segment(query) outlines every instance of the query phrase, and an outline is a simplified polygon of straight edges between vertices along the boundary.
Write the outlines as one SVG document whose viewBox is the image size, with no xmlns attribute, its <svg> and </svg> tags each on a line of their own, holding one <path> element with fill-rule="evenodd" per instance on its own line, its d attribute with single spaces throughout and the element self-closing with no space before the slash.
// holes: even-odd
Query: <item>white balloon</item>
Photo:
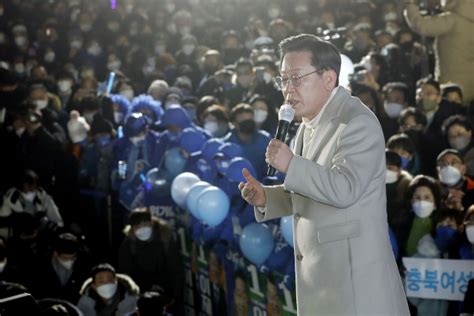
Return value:
<svg viewBox="0 0 474 316">
<path fill-rule="evenodd" d="M 185 208 L 186 204 L 186 198 L 192 185 L 200 181 L 199 177 L 192 173 L 188 172 L 184 172 L 175 177 L 172 183 L 171 188 L 171 194 L 173 201 L 177 204 L 182 208 Z"/>
<path fill-rule="evenodd" d="M 343 54 L 341 54 L 341 65 L 339 77 L 339 84 L 344 87 L 349 87 L 349 75 L 353 74 L 354 72 L 354 67 L 353 63 L 349 57 Z"/>
</svg>

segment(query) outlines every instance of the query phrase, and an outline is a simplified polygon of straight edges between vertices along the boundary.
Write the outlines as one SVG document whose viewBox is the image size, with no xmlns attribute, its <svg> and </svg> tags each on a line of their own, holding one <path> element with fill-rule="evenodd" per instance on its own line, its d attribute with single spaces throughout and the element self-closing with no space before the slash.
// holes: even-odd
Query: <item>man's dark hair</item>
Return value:
<svg viewBox="0 0 474 316">
<path fill-rule="evenodd" d="M 397 166 L 395 167 L 401 168 L 402 163 L 401 158 L 396 152 L 389 150 L 387 150 L 386 153 L 386 165 Z"/>
<path fill-rule="evenodd" d="M 422 85 L 430 85 L 434 87 L 437 91 L 439 93 L 441 93 L 441 89 L 439 81 L 437 81 L 430 76 L 427 77 L 419 79 L 416 83 L 416 87 L 420 89 Z"/>
<path fill-rule="evenodd" d="M 149 222 L 152 220 L 152 216 L 150 212 L 146 209 L 145 208 L 141 209 L 139 208 L 134 210 L 130 213 L 130 214 L 128 218 L 128 223 L 132 226 L 137 225 L 143 222 Z"/>
<path fill-rule="evenodd" d="M 164 310 L 166 306 L 166 299 L 158 292 L 150 291 L 142 294 L 139 298 L 137 304 L 138 311 L 140 316 L 147 316 L 162 315 Z"/>
<path fill-rule="evenodd" d="M 254 113 L 253 109 L 249 104 L 245 103 L 240 103 L 233 108 L 230 115 L 231 122 L 235 122 L 236 117 L 240 114 L 243 113 Z"/>
<path fill-rule="evenodd" d="M 53 250 L 57 252 L 59 254 L 76 254 L 79 249 L 79 242 L 77 238 L 73 234 L 69 233 L 63 233 L 58 236 L 53 244 Z"/>
<path fill-rule="evenodd" d="M 280 67 L 286 53 L 303 51 L 310 52 L 312 55 L 311 64 L 318 70 L 334 70 L 338 78 L 341 66 L 341 59 L 340 54 L 336 47 L 332 43 L 325 41 L 314 35 L 308 34 L 301 34 L 299 35 L 289 37 L 281 41 L 279 45 L 280 59 Z M 340 85 L 338 79 L 336 81 L 336 86 Z"/>
<path fill-rule="evenodd" d="M 458 226 L 462 224 L 463 220 L 463 214 L 459 210 L 453 209 L 443 209 L 439 211 L 435 214 L 433 226 L 434 232 L 436 229 L 436 224 L 443 222 L 446 219 L 452 219 Z"/>
<path fill-rule="evenodd" d="M 447 83 L 449 84 L 445 84 L 441 85 L 442 91 L 442 97 L 445 98 L 446 98 L 449 93 L 454 92 L 458 93 L 462 100 L 463 98 L 463 89 L 461 86 L 461 85 L 454 83 Z"/>
<path fill-rule="evenodd" d="M 391 136 L 387 142 L 387 146 L 386 144 L 387 149 L 391 150 L 402 149 L 406 151 L 411 154 L 414 154 L 415 150 L 415 147 L 411 139 L 405 134 L 396 134 L 392 136 Z"/>
<path fill-rule="evenodd" d="M 116 275 L 116 271 L 114 267 L 111 265 L 107 263 L 102 263 L 93 267 L 91 271 L 91 276 L 94 282 L 97 274 L 101 272 L 110 272 L 114 275 Z"/>
<path fill-rule="evenodd" d="M 472 125 L 470 121 L 466 116 L 462 115 L 452 115 L 445 119 L 443 123 L 442 128 L 443 133 L 447 136 L 448 131 L 453 125 L 457 125 L 461 126 L 466 130 L 468 131 L 472 131 L 473 129 Z"/>
<path fill-rule="evenodd" d="M 39 183 L 39 179 L 38 175 L 34 171 L 30 169 L 26 169 L 20 177 L 18 178 L 17 183 L 17 188 L 21 190 L 23 189 L 23 185 L 25 184 L 32 185 L 38 185 Z"/>
<path fill-rule="evenodd" d="M 404 94 L 404 99 L 406 103 L 408 101 L 409 93 L 409 89 L 407 85 L 405 83 L 401 82 L 389 82 L 383 86 L 382 92 L 385 94 L 387 94 L 391 91 L 398 91 Z"/>
<path fill-rule="evenodd" d="M 399 125 L 403 127 L 403 123 L 408 117 L 412 116 L 415 118 L 415 122 L 418 124 L 422 125 L 424 128 L 427 124 L 427 120 L 426 116 L 420 109 L 411 107 L 408 107 L 402 111 L 398 120 Z"/>
</svg>

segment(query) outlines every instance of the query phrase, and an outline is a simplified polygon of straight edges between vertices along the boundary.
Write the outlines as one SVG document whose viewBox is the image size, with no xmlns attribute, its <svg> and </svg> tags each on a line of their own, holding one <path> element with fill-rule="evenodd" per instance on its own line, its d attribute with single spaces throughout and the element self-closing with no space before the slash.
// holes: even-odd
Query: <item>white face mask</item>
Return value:
<svg viewBox="0 0 474 316">
<path fill-rule="evenodd" d="M 461 173 L 460 172 L 456 167 L 452 166 L 448 166 L 443 168 L 439 171 L 439 175 L 440 181 L 444 184 L 448 186 L 452 186 L 456 184 L 460 181 L 461 177 Z"/>
<path fill-rule="evenodd" d="M 254 113 L 254 119 L 256 123 L 263 123 L 266 119 L 268 115 L 268 112 L 264 110 L 255 110 Z"/>
<path fill-rule="evenodd" d="M 15 130 L 15 132 L 18 137 L 21 137 L 25 131 L 25 127 L 21 127 L 23 128 L 19 128 Z"/>
<path fill-rule="evenodd" d="M 117 289 L 117 283 L 108 283 L 98 286 L 96 289 L 97 293 L 103 298 L 108 299 L 112 298 L 115 294 Z"/>
<path fill-rule="evenodd" d="M 0 272 L 1 274 L 4 270 L 7 263 L 7 259 L 3 260 L 5 261 L 0 262 Z"/>
<path fill-rule="evenodd" d="M 144 141 L 146 136 L 144 135 L 140 136 L 130 137 L 130 141 L 135 145 L 136 145 L 140 144 L 143 140 Z"/>
<path fill-rule="evenodd" d="M 427 200 L 422 200 L 420 201 L 416 201 L 412 203 L 412 207 L 416 215 L 420 218 L 426 218 L 430 216 L 434 210 L 435 207 L 433 202 L 425 201 Z"/>
<path fill-rule="evenodd" d="M 269 84 L 272 80 L 272 75 L 270 73 L 266 72 L 264 72 L 263 75 L 263 81 L 267 84 Z"/>
<path fill-rule="evenodd" d="M 462 136 L 459 136 L 449 140 L 449 143 L 451 147 L 455 149 L 460 151 L 463 150 L 470 144 L 471 140 L 470 138 Z"/>
<path fill-rule="evenodd" d="M 474 225 L 469 225 L 471 226 L 467 226 L 465 230 L 468 241 L 472 244 L 474 244 Z"/>
<path fill-rule="evenodd" d="M 395 183 L 398 179 L 398 173 L 394 171 L 390 170 L 386 170 L 386 184 L 390 184 Z"/>
<path fill-rule="evenodd" d="M 23 198 L 27 201 L 29 202 L 33 202 L 33 200 L 34 200 L 36 196 L 36 192 L 34 191 L 29 191 L 31 192 L 22 193 Z"/>
<path fill-rule="evenodd" d="M 81 24 L 80 23 L 79 27 L 82 32 L 88 32 L 92 30 L 92 24 L 88 24 L 85 23 Z"/>
<path fill-rule="evenodd" d="M 394 12 L 390 12 L 384 15 L 384 21 L 396 21 L 397 19 L 397 14 Z"/>
<path fill-rule="evenodd" d="M 82 46 L 82 41 L 78 40 L 72 40 L 70 44 L 71 48 L 80 49 Z"/>
<path fill-rule="evenodd" d="M 210 133 L 213 134 L 218 130 L 218 123 L 214 121 L 204 122 L 204 129 Z"/>
<path fill-rule="evenodd" d="M 195 46 L 194 45 L 190 45 L 188 44 L 183 46 L 182 50 L 185 55 L 189 55 L 192 54 L 195 48 Z"/>
<path fill-rule="evenodd" d="M 127 90 L 123 90 L 118 93 L 123 96 L 129 100 L 129 101 L 133 99 L 134 95 L 134 91 L 131 89 L 125 89 Z"/>
<path fill-rule="evenodd" d="M 399 117 L 402 110 L 403 110 L 403 106 L 401 104 L 394 102 L 384 102 L 384 108 L 387 115 L 391 118 L 397 118 Z"/>
<path fill-rule="evenodd" d="M 107 66 L 108 70 L 113 71 L 114 71 L 118 70 L 121 66 L 121 62 L 119 61 L 113 61 L 115 62 L 111 62 L 107 64 Z"/>
<path fill-rule="evenodd" d="M 27 40 L 28 39 L 24 36 L 16 36 L 14 39 L 16 45 L 20 47 L 24 46 L 26 44 Z"/>
<path fill-rule="evenodd" d="M 58 261 L 65 269 L 70 270 L 71 270 L 74 264 L 75 260 L 62 260 L 58 259 Z"/>
<path fill-rule="evenodd" d="M 36 104 L 37 109 L 41 110 L 47 107 L 48 103 L 48 100 L 36 100 L 35 99 L 34 104 Z"/>
<path fill-rule="evenodd" d="M 122 123 L 122 122 L 124 115 L 122 112 L 114 112 L 114 119 L 115 123 L 119 124 Z"/>
<path fill-rule="evenodd" d="M 51 51 L 50 51 L 46 53 L 44 57 L 44 60 L 49 63 L 53 62 L 55 59 L 55 53 Z"/>
<path fill-rule="evenodd" d="M 72 84 L 70 80 L 62 80 L 58 81 L 58 87 L 61 92 L 67 92 L 71 90 Z"/>
<path fill-rule="evenodd" d="M 23 74 L 25 72 L 25 68 L 24 64 L 20 63 L 18 63 L 14 65 L 15 72 L 17 72 L 19 74 Z"/>
<path fill-rule="evenodd" d="M 150 227 L 140 227 L 142 228 L 138 228 L 135 232 L 135 236 L 138 237 L 136 238 L 142 241 L 145 241 L 149 240 L 152 234 L 152 228 Z"/>
</svg>

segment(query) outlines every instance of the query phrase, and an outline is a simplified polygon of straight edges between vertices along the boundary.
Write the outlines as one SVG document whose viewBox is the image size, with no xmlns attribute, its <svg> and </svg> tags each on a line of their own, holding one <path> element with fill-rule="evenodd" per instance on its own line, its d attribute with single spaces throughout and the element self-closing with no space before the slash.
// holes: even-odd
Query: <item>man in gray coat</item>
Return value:
<svg viewBox="0 0 474 316">
<path fill-rule="evenodd" d="M 255 212 L 256 218 L 259 222 L 293 214 L 293 221 L 298 315 L 409 315 L 406 299 L 389 242 L 386 209 L 385 180 L 386 168 L 385 164 L 384 139 L 380 125 L 374 114 L 356 98 L 351 97 L 345 89 L 338 86 L 338 76 L 340 69 L 340 54 L 334 46 L 312 35 L 304 34 L 284 39 L 280 44 L 280 76 L 275 80 L 282 90 L 285 98 L 303 122 L 296 135 L 295 149 L 291 150 L 285 143 L 273 139 L 267 148 L 265 161 L 286 175 L 283 185 L 273 186 L 263 186 L 243 169 L 246 182 L 239 185 L 243 199 L 256 207 Z"/>
</svg>

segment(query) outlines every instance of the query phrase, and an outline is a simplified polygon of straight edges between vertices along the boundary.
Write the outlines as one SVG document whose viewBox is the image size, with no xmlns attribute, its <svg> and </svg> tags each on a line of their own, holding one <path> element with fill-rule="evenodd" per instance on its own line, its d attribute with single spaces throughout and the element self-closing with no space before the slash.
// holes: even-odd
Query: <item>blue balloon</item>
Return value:
<svg viewBox="0 0 474 316">
<path fill-rule="evenodd" d="M 211 186 L 203 190 L 199 195 L 197 202 L 197 207 L 199 216 L 204 223 L 211 227 L 214 227 L 222 223 L 228 214 L 229 212 L 230 202 L 228 197 L 223 190 L 215 186 Z"/>
<path fill-rule="evenodd" d="M 243 228 L 239 243 L 241 251 L 247 259 L 258 266 L 265 262 L 272 253 L 274 248 L 275 242 L 272 233 L 270 229 L 266 224 L 251 223 Z"/>
<path fill-rule="evenodd" d="M 197 203 L 199 196 L 203 190 L 211 186 L 208 182 L 203 181 L 199 181 L 190 187 L 190 189 L 186 197 L 186 207 L 189 212 L 196 218 L 199 220 L 201 220 L 198 210 L 198 205 Z"/>
<path fill-rule="evenodd" d="M 164 161 L 164 166 L 166 170 L 170 173 L 173 178 L 179 174 L 183 172 L 186 164 L 186 158 L 182 155 L 180 147 L 179 149 L 177 146 L 166 151 Z"/>
<path fill-rule="evenodd" d="M 294 248 L 293 237 L 293 217 L 291 214 L 290 216 L 286 216 L 281 218 L 280 221 L 280 230 L 284 239 L 290 246 Z"/>
</svg>

